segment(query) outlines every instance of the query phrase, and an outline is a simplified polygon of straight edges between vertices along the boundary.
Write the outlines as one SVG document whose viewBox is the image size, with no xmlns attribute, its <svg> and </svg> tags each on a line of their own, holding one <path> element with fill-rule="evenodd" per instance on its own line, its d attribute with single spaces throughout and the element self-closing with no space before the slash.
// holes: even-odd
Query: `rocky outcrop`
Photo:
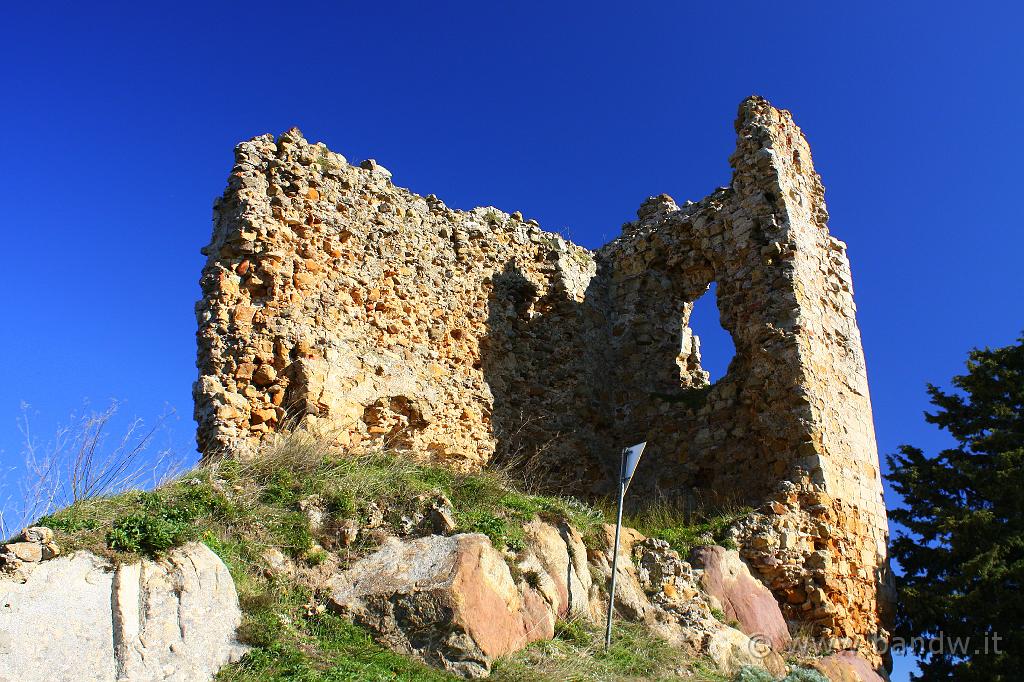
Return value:
<svg viewBox="0 0 1024 682">
<path fill-rule="evenodd" d="M 554 636 L 554 622 L 547 604 L 538 590 L 518 588 L 502 555 L 494 549 L 485 535 L 462 534 L 448 537 L 434 535 L 407 541 L 390 538 L 378 551 L 337 576 L 330 585 L 332 605 L 372 631 L 380 641 L 395 650 L 417 656 L 454 673 L 469 677 L 485 677 L 494 658 L 518 650 L 530 642 Z"/>
<path fill-rule="evenodd" d="M 221 560 L 203 544 L 193 543 L 168 553 L 160 560 L 117 566 L 86 551 L 20 568 L 20 576 L 0 577 L 0 682 L 51 682 L 55 680 L 76 680 L 134 682 L 157 680 L 192 682 L 212 679 L 221 666 L 239 659 L 245 651 L 234 638 L 241 616 L 232 578 Z"/>
<path fill-rule="evenodd" d="M 590 609 L 590 591 L 593 585 L 593 580 L 588 567 L 586 547 L 577 531 L 566 523 L 556 526 L 540 521 L 532 521 L 524 526 L 526 550 L 520 554 L 515 564 L 520 574 L 529 581 L 533 581 L 549 605 L 552 616 L 559 618 L 587 617 Z"/>
<path fill-rule="evenodd" d="M 360 560 L 330 581 L 331 605 L 370 629 L 382 644 L 468 678 L 486 676 L 495 658 L 521 649 L 532 641 L 553 637 L 557 619 L 580 618 L 603 623 L 607 605 L 606 586 L 611 576 L 610 527 L 605 527 L 605 545 L 588 551 L 578 533 L 570 526 L 534 521 L 525 526 L 525 546 L 517 555 L 506 557 L 495 550 L 484 535 L 431 536 L 402 540 L 390 537 L 377 552 Z M 615 611 L 620 618 L 642 623 L 690 656 L 709 656 L 725 674 L 734 674 L 744 666 L 761 666 L 778 675 L 785 674 L 785 664 L 763 639 L 752 638 L 714 618 L 711 599 L 699 589 L 699 574 L 663 541 L 647 538 L 627 527 L 622 535 Z"/>
<path fill-rule="evenodd" d="M 728 621 L 737 621 L 740 630 L 749 636 L 765 641 L 775 650 L 782 650 L 792 639 L 778 604 L 770 590 L 753 576 L 736 551 L 731 551 L 719 546 L 705 546 L 694 550 L 692 557 L 693 564 L 701 569 L 700 586 L 716 606 L 720 607 Z"/>
<path fill-rule="evenodd" d="M 626 528 L 622 533 L 617 576 L 616 613 L 626 619 L 642 622 L 674 645 L 693 655 L 707 655 L 722 672 L 731 676 L 745 666 L 763 667 L 775 675 L 785 674 L 786 664 L 764 639 L 753 638 L 715 618 L 712 599 L 700 587 L 700 574 L 663 540 L 644 537 L 635 530 Z M 613 526 L 605 526 L 601 546 L 589 553 L 592 565 L 602 576 L 604 585 L 610 582 L 611 573 Z M 607 595 L 599 590 L 592 594 L 592 613 L 603 617 L 607 607 Z"/>
</svg>

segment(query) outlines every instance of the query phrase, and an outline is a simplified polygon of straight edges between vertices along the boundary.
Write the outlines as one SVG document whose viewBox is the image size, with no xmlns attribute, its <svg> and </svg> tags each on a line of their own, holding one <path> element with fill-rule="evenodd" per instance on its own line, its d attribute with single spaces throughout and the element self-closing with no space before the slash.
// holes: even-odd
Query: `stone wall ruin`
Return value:
<svg viewBox="0 0 1024 682">
<path fill-rule="evenodd" d="M 226 453 L 246 457 L 264 438 L 300 425 L 346 446 L 384 444 L 463 469 L 510 461 L 578 494 L 605 493 L 622 445 L 646 439 L 649 447 L 635 485 L 646 495 L 769 506 L 743 530 L 744 555 L 773 589 L 791 619 L 809 622 L 838 646 L 870 651 L 870 642 L 887 636 L 886 521 L 863 354 L 856 321 L 846 244 L 829 235 L 823 189 L 806 141 L 789 114 L 754 96 L 740 105 L 732 182 L 700 201 L 677 205 L 667 194 L 648 199 L 617 239 L 593 252 L 540 229 L 536 222 L 489 207 L 461 212 L 393 185 L 390 173 L 370 159 L 357 166 L 293 130 L 240 143 L 226 193 L 214 205 L 214 229 L 201 282 L 204 297 L 197 306 L 199 379 L 194 388 L 199 449 L 207 458 Z M 716 282 L 721 320 L 737 349 L 726 375 L 711 386 L 700 364 L 699 341 L 688 324 L 694 302 Z"/>
</svg>

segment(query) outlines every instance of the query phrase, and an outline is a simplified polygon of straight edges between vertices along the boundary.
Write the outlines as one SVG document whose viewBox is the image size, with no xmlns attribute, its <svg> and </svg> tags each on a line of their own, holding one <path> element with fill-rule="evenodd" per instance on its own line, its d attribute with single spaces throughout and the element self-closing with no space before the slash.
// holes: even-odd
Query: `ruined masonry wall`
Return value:
<svg viewBox="0 0 1024 682">
<path fill-rule="evenodd" d="M 239 145 L 227 193 L 215 206 L 214 233 L 202 279 L 203 300 L 197 305 L 200 378 L 195 388 L 199 448 L 204 454 L 250 452 L 265 435 L 301 424 L 349 446 L 373 440 L 431 455 L 459 467 L 482 466 L 496 453 L 492 422 L 493 395 L 533 368 L 526 366 L 500 368 L 501 379 L 488 381 L 486 375 L 497 371 L 481 349 L 513 336 L 512 326 L 529 319 L 538 300 L 557 315 L 559 303 L 572 303 L 566 315 L 573 317 L 597 268 L 590 253 L 521 219 L 494 209 L 451 210 L 435 197 L 420 197 L 392 185 L 388 171 L 371 162 L 360 169 L 320 145 L 309 145 L 295 129 L 275 141 L 267 135 Z M 541 363 L 573 376 L 584 376 L 580 338 L 547 338 L 551 353 Z M 579 390 L 575 382 L 557 397 L 571 401 Z M 495 286 L 506 293 L 505 300 L 493 301 Z M 551 417 L 562 421 L 564 409 Z M 509 365 L 510 357 L 493 361 Z"/>
<path fill-rule="evenodd" d="M 504 460 L 578 493 L 605 491 L 618 459 L 615 447 L 644 439 L 650 443 L 635 488 L 649 495 L 765 505 L 740 537 L 746 557 L 770 584 L 792 619 L 810 623 L 839 647 L 854 646 L 870 654 L 870 640 L 886 636 L 886 525 L 867 385 L 845 245 L 829 235 L 822 188 L 806 140 L 788 113 L 752 97 L 740 106 L 731 184 L 697 203 L 678 205 L 666 194 L 647 200 L 619 238 L 594 253 L 541 230 L 535 222 L 491 208 L 457 211 L 393 185 L 389 172 L 370 160 L 356 166 L 293 130 L 276 139 L 266 135 L 238 145 L 228 189 L 215 205 L 214 232 L 202 278 L 203 300 L 197 305 L 200 378 L 195 387 L 199 449 L 206 455 L 249 456 L 267 436 L 302 425 L 346 446 L 382 443 L 464 469 Z M 726 376 L 709 386 L 689 319 L 694 302 L 716 282 L 722 323 L 732 336 L 737 351 Z"/>
</svg>

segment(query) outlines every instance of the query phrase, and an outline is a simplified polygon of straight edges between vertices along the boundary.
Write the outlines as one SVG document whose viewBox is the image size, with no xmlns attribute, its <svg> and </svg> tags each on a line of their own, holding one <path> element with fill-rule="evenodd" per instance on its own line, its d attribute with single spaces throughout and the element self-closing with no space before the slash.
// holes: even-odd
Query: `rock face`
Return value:
<svg viewBox="0 0 1024 682">
<path fill-rule="evenodd" d="M 731 182 L 694 204 L 659 195 L 644 202 L 618 238 L 593 253 L 539 227 L 536 222 L 492 208 L 458 211 L 394 185 L 391 173 L 371 159 L 356 166 L 293 129 L 276 138 L 266 134 L 238 145 L 226 192 L 214 205 L 214 228 L 202 277 L 203 298 L 197 306 L 199 378 L 194 387 L 199 448 L 206 455 L 253 452 L 259 441 L 297 424 L 347 446 L 371 443 L 411 449 L 463 470 L 511 457 L 582 493 L 604 491 L 618 462 L 610 443 L 650 443 L 632 489 L 673 498 L 723 498 L 759 507 L 786 481 L 830 500 L 842 514 L 830 520 L 816 517 L 815 504 L 795 505 L 786 526 L 797 534 L 793 547 L 759 547 L 758 569 L 792 561 L 775 594 L 822 636 L 874 657 L 873 640 L 886 637 L 887 530 L 867 381 L 845 244 L 829 234 L 823 187 L 804 136 L 789 114 L 754 96 L 740 105 Z M 700 364 L 700 341 L 689 321 L 694 304 L 715 282 L 722 321 L 737 350 L 727 375 L 711 386 Z"/>
<path fill-rule="evenodd" d="M 610 576 L 610 553 L 602 549 L 587 551 L 575 529 L 535 521 L 526 526 L 526 547 L 509 563 L 483 535 L 430 536 L 411 540 L 390 539 L 375 553 L 335 576 L 330 585 L 332 606 L 370 629 L 381 643 L 465 677 L 485 677 L 495 658 L 519 650 L 533 641 L 552 638 L 558 618 L 581 618 L 603 623 L 607 606 L 606 585 Z M 708 655 L 725 674 L 735 674 L 742 666 L 761 666 L 778 675 L 785 674 L 785 662 L 766 645 L 714 619 L 707 597 L 698 589 L 690 566 L 663 542 L 648 540 L 628 528 L 621 551 L 616 610 L 621 618 L 641 622 L 691 655 Z M 636 553 L 642 557 L 639 569 L 630 558 Z M 595 585 L 590 571 L 603 577 Z"/>
<path fill-rule="evenodd" d="M 24 583 L 0 577 L 0 682 L 50 682 L 54 680 L 76 680 L 134 682 L 157 680 L 188 682 L 211 679 L 224 664 L 238 660 L 245 651 L 234 638 L 241 617 L 232 578 L 219 558 L 202 544 L 191 544 L 170 552 L 165 559 L 113 568 L 108 562 L 86 552 L 42 562 L 24 573 Z"/>
<path fill-rule="evenodd" d="M 645 538 L 633 529 L 625 529 L 621 539 L 617 578 L 616 613 L 623 618 L 643 623 L 670 642 L 693 655 L 707 655 L 725 675 L 733 675 L 745 666 L 759 666 L 778 676 L 785 675 L 786 663 L 764 640 L 751 638 L 742 632 L 718 621 L 713 615 L 713 599 L 701 589 L 697 572 L 662 540 Z M 602 547 L 590 552 L 591 565 L 604 577 L 603 584 L 610 582 L 611 572 L 613 527 L 605 526 Z M 600 590 L 591 594 L 591 608 L 594 619 L 603 618 L 607 608 L 607 596 Z"/>
<path fill-rule="evenodd" d="M 693 564 L 702 570 L 700 584 L 704 591 L 715 600 L 723 611 L 727 619 L 739 622 L 739 629 L 749 636 L 758 638 L 769 643 L 774 650 L 782 650 L 792 639 L 777 602 L 769 589 L 752 575 L 737 553 L 718 546 L 709 546 L 696 549 L 692 557 Z"/>
<path fill-rule="evenodd" d="M 874 669 L 871 665 L 855 652 L 849 651 L 842 651 L 822 659 L 815 663 L 815 667 L 821 672 L 826 675 L 831 682 L 886 682 Z"/>
<path fill-rule="evenodd" d="M 392 538 L 377 552 L 336 577 L 331 586 L 331 603 L 374 632 L 378 639 L 397 651 L 413 654 L 453 672 L 469 677 L 485 676 L 495 658 L 522 648 L 530 642 L 552 637 L 554 622 L 540 594 L 532 589 L 518 590 L 503 556 L 493 548 L 485 535 L 463 534 L 447 537 L 434 535 L 405 542 Z"/>
</svg>

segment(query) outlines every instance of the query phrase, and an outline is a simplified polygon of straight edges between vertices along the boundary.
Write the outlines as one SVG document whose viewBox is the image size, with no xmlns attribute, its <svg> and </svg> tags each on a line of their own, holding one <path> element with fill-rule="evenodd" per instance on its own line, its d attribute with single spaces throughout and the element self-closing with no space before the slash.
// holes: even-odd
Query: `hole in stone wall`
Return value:
<svg viewBox="0 0 1024 682">
<path fill-rule="evenodd" d="M 729 364 L 735 355 L 735 348 L 731 334 L 721 326 L 716 284 L 712 283 L 708 291 L 695 301 L 688 325 L 700 340 L 701 367 L 710 374 L 710 380 L 713 384 L 727 374 Z"/>
</svg>

